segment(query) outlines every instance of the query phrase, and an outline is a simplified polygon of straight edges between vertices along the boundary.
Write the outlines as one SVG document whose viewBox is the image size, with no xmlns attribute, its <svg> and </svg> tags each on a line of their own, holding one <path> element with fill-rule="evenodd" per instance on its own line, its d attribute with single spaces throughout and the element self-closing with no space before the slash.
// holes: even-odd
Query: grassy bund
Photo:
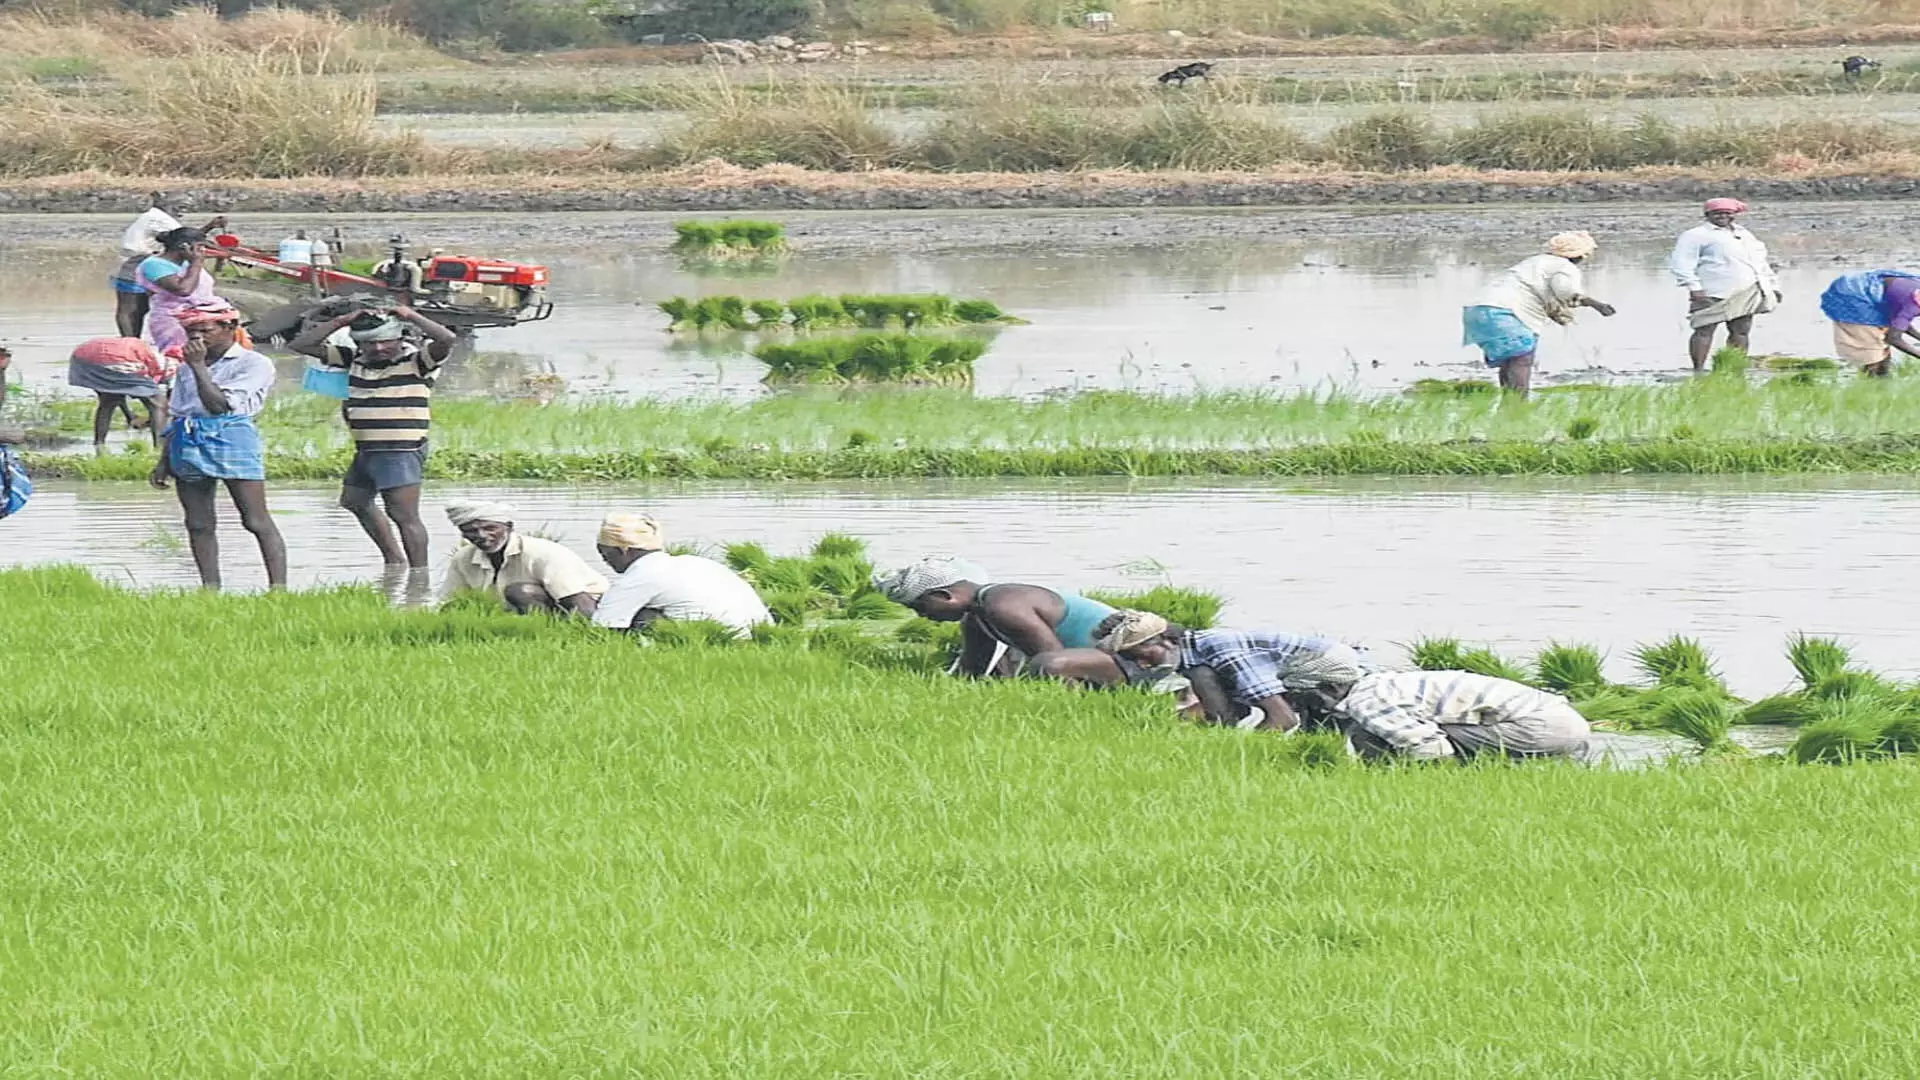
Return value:
<svg viewBox="0 0 1920 1080">
<path fill-rule="evenodd" d="M 1558 767 L 1362 769 L 1301 751 L 1311 743 L 1179 726 L 1146 698 L 1027 682 L 963 684 L 802 648 L 655 646 L 487 612 L 397 612 L 361 591 L 252 597 L 119 593 L 73 570 L 0 573 L 0 648 L 17 658 L 0 687 L 8 842 L 1 857 L 0 980 L 9 1007 L 0 1045 L 11 1070 L 85 1075 L 680 1076 L 1336 1076 L 1625 1078 L 1911 1076 L 1920 1070 L 1920 997 L 1911 970 L 1920 917 L 1903 831 L 1867 837 L 1860 825 L 1920 799 L 1920 774 L 1907 761 L 1812 769 L 1741 757 L 1635 772 Z"/>
<path fill-rule="evenodd" d="M 1920 473 L 1920 381 L 1903 377 L 1881 382 L 1806 371 L 1761 381 L 1722 375 L 1666 387 L 1558 388 L 1524 402 L 1436 383 L 1432 392 L 1385 398 L 1227 393 L 1176 398 L 1099 392 L 1033 402 L 975 397 L 965 391 L 865 389 L 782 393 L 750 402 L 510 403 L 447 400 L 436 403 L 430 475 L 445 479 L 838 478 L 1034 476 L 1590 474 L 1630 472 L 1771 473 L 1867 471 Z M 272 477 L 334 480 L 345 470 L 346 441 L 330 401 L 289 391 L 274 399 L 262 420 Z M 109 480 L 142 480 L 151 464 L 147 446 L 136 441 L 123 453 L 99 457 L 40 452 L 28 457 L 37 474 Z M 20 418 L 76 437 L 87 430 L 90 402 L 29 405 Z"/>
</svg>

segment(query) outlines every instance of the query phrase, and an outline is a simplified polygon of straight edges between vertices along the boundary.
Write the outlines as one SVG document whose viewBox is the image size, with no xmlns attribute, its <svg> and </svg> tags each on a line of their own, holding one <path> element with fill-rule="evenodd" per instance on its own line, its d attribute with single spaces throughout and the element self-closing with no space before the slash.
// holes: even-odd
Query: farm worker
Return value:
<svg viewBox="0 0 1920 1080">
<path fill-rule="evenodd" d="M 607 591 L 608 583 L 579 556 L 561 544 L 538 537 L 524 535 L 514 530 L 514 509 L 509 505 L 498 501 L 472 500 L 449 503 L 445 513 L 465 538 L 451 556 L 441 595 L 443 602 L 462 590 L 491 590 L 511 610 L 521 615 L 534 612 L 569 613 L 590 617 L 596 612 L 598 599 Z"/>
<path fill-rule="evenodd" d="M 1025 673 L 1104 685 L 1122 682 L 1128 674 L 1113 658 L 1094 650 L 1093 630 L 1114 608 L 1078 595 L 1025 584 L 992 584 L 982 568 L 952 555 L 932 555 L 893 572 L 875 575 L 874 586 L 890 599 L 907 606 L 921 616 L 937 622 L 960 622 L 962 629 L 962 650 L 953 670 L 968 677 Z"/>
<path fill-rule="evenodd" d="M 1418 760 L 1432 760 L 1497 752 L 1513 757 L 1578 756 L 1586 747 L 1591 726 L 1564 698 L 1514 681 L 1463 671 L 1413 671 L 1364 674 L 1337 707 L 1337 715 L 1348 722 L 1347 734 L 1361 756 L 1399 755 Z"/>
<path fill-rule="evenodd" d="M 1463 311 L 1463 343 L 1481 348 L 1487 365 L 1498 369 L 1500 386 L 1524 396 L 1529 393 L 1531 374 L 1540 337 L 1550 323 L 1569 324 L 1577 308 L 1588 307 L 1607 317 L 1616 313 L 1614 307 L 1585 295 L 1581 264 L 1596 250 L 1597 244 L 1588 232 L 1561 232 L 1549 240 L 1544 254 L 1533 256 L 1508 269 L 1483 288 Z"/>
<path fill-rule="evenodd" d="M 1301 724 L 1289 694 L 1326 710 L 1342 699 L 1366 669 L 1353 647 L 1325 638 L 1285 633 L 1226 629 L 1189 630 L 1153 613 L 1128 610 L 1112 615 L 1102 623 L 1098 648 L 1154 674 L 1180 674 L 1191 682 L 1204 720 L 1248 728 L 1288 731 Z"/>
<path fill-rule="evenodd" d="M 1735 198 L 1714 198 L 1705 203 L 1705 222 L 1682 232 L 1671 255 L 1669 269 L 1680 286 L 1688 290 L 1690 335 L 1689 354 L 1693 370 L 1705 370 L 1718 326 L 1726 325 L 1728 346 L 1748 351 L 1753 317 L 1773 311 L 1784 299 L 1765 244 L 1735 220 L 1748 209 L 1745 203 Z"/>
<path fill-rule="evenodd" d="M 215 302 L 179 313 L 185 339 L 181 352 L 183 370 L 176 375 L 168 405 L 170 416 L 150 483 L 163 489 L 171 478 L 178 481 L 177 496 L 183 510 L 192 554 L 204 587 L 217 590 L 221 587 L 214 495 L 215 482 L 224 483 L 244 526 L 258 544 L 271 588 L 285 588 L 287 576 L 285 544 L 268 510 L 264 480 L 264 448 L 254 418 L 264 407 L 276 374 L 270 359 L 239 344 L 240 314 L 225 303 Z"/>
<path fill-rule="evenodd" d="M 1850 273 L 1834 280 L 1820 298 L 1822 311 L 1834 322 L 1834 344 L 1839 358 L 1858 366 L 1864 375 L 1890 376 L 1892 348 L 1920 359 L 1920 335 L 1916 335 L 1912 324 L 1920 314 L 1920 274 L 1904 270 L 1882 269 Z"/>
<path fill-rule="evenodd" d="M 749 638 L 754 626 L 772 622 L 770 613 L 752 586 L 728 566 L 702 556 L 667 553 L 660 528 L 654 520 L 641 514 L 613 513 L 604 517 L 595 541 L 600 556 L 618 575 L 599 602 L 594 623 L 617 630 L 641 630 L 656 620 L 711 621 L 728 626 L 737 638 Z"/>
<path fill-rule="evenodd" d="M 110 280 L 116 299 L 115 318 L 120 337 L 137 337 L 141 335 L 149 307 L 148 292 L 137 279 L 139 266 L 148 258 L 162 253 L 163 247 L 159 239 L 165 233 L 180 228 L 181 224 L 166 207 L 162 194 L 156 192 L 149 195 L 149 208 L 132 222 L 123 235 L 119 251 L 121 261 Z M 215 216 L 201 230 L 208 233 L 226 226 L 225 216 Z"/>
<path fill-rule="evenodd" d="M 343 479 L 339 505 L 354 515 L 389 567 L 404 564 L 416 571 L 428 568 L 429 540 L 419 509 L 430 422 L 430 402 L 436 376 L 457 342 L 457 334 L 406 306 L 394 306 L 390 315 L 355 310 L 309 327 L 290 344 L 295 351 L 318 359 L 323 365 L 348 371 L 348 391 L 341 411 L 355 444 L 355 453 Z M 351 344 L 332 345 L 328 338 L 347 328 Z M 384 513 L 373 504 L 377 493 L 384 504 Z"/>
<path fill-rule="evenodd" d="M 131 421 L 128 399 L 138 400 L 144 405 L 151 434 L 157 448 L 168 417 L 165 396 L 178 364 L 148 342 L 136 337 L 95 338 L 79 345 L 70 356 L 68 384 L 93 392 L 98 397 L 93 422 L 93 441 L 96 448 L 103 448 L 115 411 L 126 413 Z"/>
<path fill-rule="evenodd" d="M 145 337 L 164 353 L 172 355 L 184 345 L 186 336 L 179 319 L 181 313 L 193 308 L 216 304 L 231 307 L 214 293 L 213 273 L 203 266 L 203 233 L 198 229 L 180 228 L 161 235 L 162 252 L 141 262 L 135 274 L 137 280 L 150 297 L 150 305 L 145 321 Z M 244 348 L 252 347 L 243 330 L 237 330 L 236 341 Z"/>
</svg>

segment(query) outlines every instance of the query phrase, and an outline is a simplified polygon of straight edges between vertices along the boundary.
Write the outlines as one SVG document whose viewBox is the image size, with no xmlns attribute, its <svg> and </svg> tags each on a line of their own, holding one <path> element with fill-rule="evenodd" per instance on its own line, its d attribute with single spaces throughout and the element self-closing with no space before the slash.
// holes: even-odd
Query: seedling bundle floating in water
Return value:
<svg viewBox="0 0 1920 1080">
<path fill-rule="evenodd" d="M 715 258 L 768 256 L 789 251 L 784 234 L 784 226 L 774 222 L 747 220 L 719 221 L 690 220 L 675 223 L 674 228 L 677 235 L 673 250 L 679 253 Z"/>
<path fill-rule="evenodd" d="M 670 330 L 762 331 L 783 329 L 814 330 L 852 328 L 909 330 L 967 325 L 1018 323 L 990 301 L 978 299 L 957 300 L 938 294 L 845 294 L 835 297 L 811 294 L 783 302 L 766 299 L 744 299 L 738 296 L 676 297 L 657 304 L 671 320 Z"/>
<path fill-rule="evenodd" d="M 953 385 L 971 384 L 974 363 L 986 350 L 988 344 L 975 338 L 943 337 L 900 333 L 867 333 L 784 343 L 762 344 L 752 354 L 771 368 L 766 381 L 790 383 L 907 383 Z"/>
</svg>

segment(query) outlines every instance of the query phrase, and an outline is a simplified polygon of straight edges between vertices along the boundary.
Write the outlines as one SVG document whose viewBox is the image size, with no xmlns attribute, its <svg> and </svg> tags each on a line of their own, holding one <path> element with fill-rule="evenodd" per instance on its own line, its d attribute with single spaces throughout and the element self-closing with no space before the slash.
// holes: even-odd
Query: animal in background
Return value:
<svg viewBox="0 0 1920 1080">
<path fill-rule="evenodd" d="M 1179 66 L 1158 76 L 1157 81 L 1161 84 L 1175 84 L 1184 86 L 1187 80 L 1196 78 L 1207 79 L 1215 64 L 1196 61 Z"/>
<path fill-rule="evenodd" d="M 1879 62 L 1860 55 L 1851 55 L 1837 62 L 1843 67 L 1843 74 L 1850 78 L 1856 78 L 1862 75 L 1866 70 L 1880 68 Z"/>
</svg>

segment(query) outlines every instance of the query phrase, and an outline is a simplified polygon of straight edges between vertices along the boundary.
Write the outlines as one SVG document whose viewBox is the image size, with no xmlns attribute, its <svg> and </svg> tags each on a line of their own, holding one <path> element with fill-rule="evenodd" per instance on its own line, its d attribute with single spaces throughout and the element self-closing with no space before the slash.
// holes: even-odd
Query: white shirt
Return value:
<svg viewBox="0 0 1920 1080">
<path fill-rule="evenodd" d="M 1470 302 L 1469 306 L 1487 306 L 1511 311 L 1530 329 L 1537 333 L 1543 333 L 1551 323 L 1564 323 L 1571 320 L 1574 302 L 1582 296 L 1583 276 L 1578 265 L 1560 256 L 1541 254 L 1526 259 L 1505 271 L 1483 288 Z"/>
<path fill-rule="evenodd" d="M 739 637 L 747 637 L 754 625 L 771 622 L 770 614 L 751 585 L 725 565 L 703 557 L 659 552 L 642 556 L 617 577 L 601 599 L 593 621 L 600 626 L 627 630 L 643 607 L 661 609 L 665 617 L 676 621 L 709 620 L 731 627 Z"/>
<path fill-rule="evenodd" d="M 1758 283 L 1768 292 L 1778 291 L 1777 277 L 1770 263 L 1767 248 L 1753 233 L 1738 225 L 1723 229 L 1707 222 L 1687 230 L 1679 237 L 1670 259 L 1669 269 L 1681 286 L 1722 300 Z"/>
<path fill-rule="evenodd" d="M 181 227 L 180 222 L 165 211 L 154 206 L 141 214 L 128 228 L 124 234 L 121 245 L 121 254 L 128 259 L 159 254 L 163 249 L 158 239 L 161 234 Z"/>
<path fill-rule="evenodd" d="M 225 394 L 232 415 L 253 417 L 262 411 L 275 381 L 276 372 L 271 360 L 260 353 L 235 345 L 208 366 L 212 380 Z M 212 416 L 201 401 L 197 379 L 184 363 L 179 367 L 170 395 L 168 412 L 177 417 L 198 418 Z"/>
</svg>

